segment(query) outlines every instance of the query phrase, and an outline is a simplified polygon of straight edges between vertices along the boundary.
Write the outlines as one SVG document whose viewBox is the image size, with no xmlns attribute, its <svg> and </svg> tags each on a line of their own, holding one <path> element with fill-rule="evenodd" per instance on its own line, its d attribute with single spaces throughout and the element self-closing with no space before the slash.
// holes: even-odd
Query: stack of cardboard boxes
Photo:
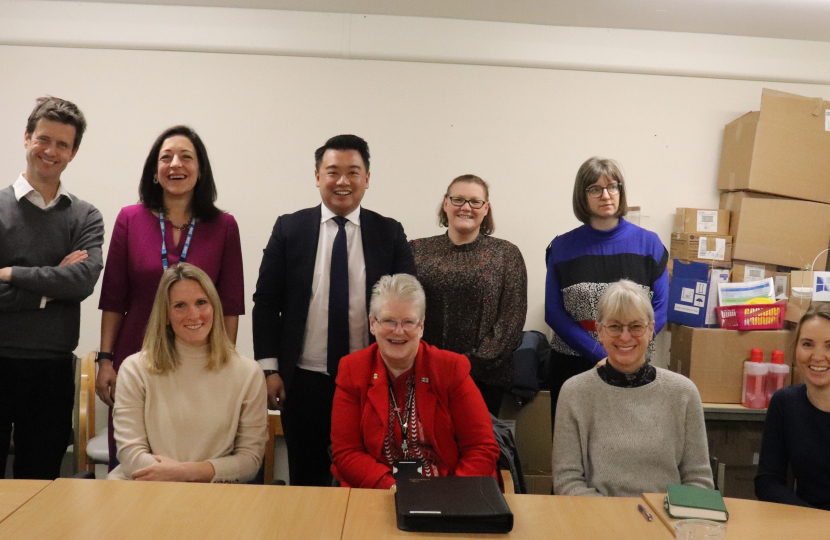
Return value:
<svg viewBox="0 0 830 540">
<path fill-rule="evenodd" d="M 713 287 L 713 268 L 731 266 L 730 281 L 749 281 L 772 277 L 776 283 L 776 295 L 788 297 L 787 320 L 797 322 L 810 302 L 793 294 L 791 289 L 811 279 L 802 272 L 806 269 L 825 270 L 828 253 L 822 253 L 830 244 L 830 103 L 818 98 L 809 98 L 766 89 L 762 92 L 761 111 L 748 113 L 725 126 L 718 185 L 722 192 L 719 207 L 729 213 L 728 222 L 728 232 L 719 231 L 724 254 L 729 254 L 732 260 L 709 260 L 710 273 L 697 277 Z M 774 349 L 785 351 L 785 363 L 792 365 L 792 330 L 737 331 L 701 327 L 672 325 L 670 368 L 687 376 L 697 385 L 704 403 L 740 404 L 743 363 L 748 360 L 752 348 L 762 348 L 767 363 Z M 746 482 L 729 490 L 733 496 L 750 496 L 762 424 L 725 422 L 714 425 L 708 425 L 711 455 L 722 457 L 721 462 L 746 476 Z M 739 440 L 752 439 L 741 456 L 732 455 L 738 430 L 744 430 Z M 683 255 L 676 223 L 671 255 Z M 689 279 L 687 267 L 678 270 L 675 262 L 673 279 Z M 682 212 L 687 215 L 689 209 L 678 209 L 678 222 Z M 676 307 L 670 298 L 669 312 Z"/>
</svg>

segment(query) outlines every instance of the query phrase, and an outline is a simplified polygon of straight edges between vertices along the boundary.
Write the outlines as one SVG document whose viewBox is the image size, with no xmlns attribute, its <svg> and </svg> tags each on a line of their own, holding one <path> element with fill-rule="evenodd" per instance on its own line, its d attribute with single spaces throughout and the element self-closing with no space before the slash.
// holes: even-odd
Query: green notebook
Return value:
<svg viewBox="0 0 830 540">
<path fill-rule="evenodd" d="M 687 486 L 676 484 L 668 485 L 668 491 L 664 505 L 669 516 L 676 519 L 696 518 L 724 522 L 728 520 L 728 512 L 720 491 L 707 489 L 694 486 Z"/>
</svg>

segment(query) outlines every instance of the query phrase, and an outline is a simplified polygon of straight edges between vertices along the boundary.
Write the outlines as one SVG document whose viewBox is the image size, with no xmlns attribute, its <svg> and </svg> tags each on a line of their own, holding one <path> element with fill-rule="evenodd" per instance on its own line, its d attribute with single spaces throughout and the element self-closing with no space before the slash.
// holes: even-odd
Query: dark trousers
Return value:
<svg viewBox="0 0 830 540">
<path fill-rule="evenodd" d="M 74 358 L 70 356 L 62 359 L 22 359 L 0 358 L 0 461 L 4 470 L 10 444 L 12 426 L 14 426 L 14 452 L 13 475 L 15 479 L 42 479 L 53 480 L 60 476 L 60 467 L 72 434 L 72 414 L 74 403 Z"/>
<path fill-rule="evenodd" d="M 551 436 L 553 436 L 557 404 L 561 389 L 563 385 L 569 378 L 594 368 L 595 364 L 593 360 L 578 356 L 573 356 L 551 351 L 550 368 L 550 375 L 549 379 L 550 385 L 551 409 Z"/>
<path fill-rule="evenodd" d="M 330 472 L 331 460 L 329 453 L 333 399 L 336 387 L 334 378 L 325 374 L 296 368 L 290 387 L 287 388 L 285 409 L 282 413 L 282 420 L 288 456 L 290 485 L 303 486 L 332 486 L 332 476 Z"/>
<path fill-rule="evenodd" d="M 505 388 L 501 386 L 487 384 L 474 380 L 474 381 L 480 392 L 491 415 L 498 417 L 501 405 L 505 392 Z"/>
</svg>

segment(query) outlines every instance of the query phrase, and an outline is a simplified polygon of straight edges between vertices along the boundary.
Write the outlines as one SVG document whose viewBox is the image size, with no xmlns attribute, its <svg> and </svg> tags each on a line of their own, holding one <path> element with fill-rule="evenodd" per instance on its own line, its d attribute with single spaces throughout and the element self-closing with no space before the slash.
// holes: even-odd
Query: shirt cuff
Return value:
<svg viewBox="0 0 830 540">
<path fill-rule="evenodd" d="M 44 296 L 42 296 L 40 304 L 40 309 L 44 309 L 45 308 L 47 303 L 51 300 L 51 298 Z"/>
<path fill-rule="evenodd" d="M 262 370 L 278 370 L 278 362 L 277 358 L 265 358 L 257 360 Z"/>
</svg>

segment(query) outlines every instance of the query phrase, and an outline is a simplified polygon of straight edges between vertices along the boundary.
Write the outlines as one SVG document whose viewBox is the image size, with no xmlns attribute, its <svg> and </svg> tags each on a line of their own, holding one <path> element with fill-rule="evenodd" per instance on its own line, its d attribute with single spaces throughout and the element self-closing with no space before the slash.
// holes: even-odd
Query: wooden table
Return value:
<svg viewBox="0 0 830 540">
<path fill-rule="evenodd" d="M 244 485 L 220 485 L 90 480 L 57 479 L 0 524 L 0 538 L 20 540 L 88 540 L 92 539 L 149 540 L 269 539 L 290 540 L 340 539 L 349 495 L 349 489 Z"/>
<path fill-rule="evenodd" d="M 725 523 L 727 529 L 726 540 L 780 540 L 784 539 L 811 540 L 827 540 L 830 536 L 830 512 L 821 510 L 744 499 L 724 498 L 730 519 Z M 676 521 L 668 516 L 663 506 L 665 494 L 644 494 L 643 498 L 653 510 L 653 514 L 674 533 L 672 524 Z"/>
<path fill-rule="evenodd" d="M 0 523 L 39 492 L 52 482 L 48 480 L 6 480 L 0 479 Z"/>
<path fill-rule="evenodd" d="M 396 525 L 394 495 L 386 490 L 351 489 L 342 540 L 366 540 L 427 537 L 436 540 L 442 539 L 455 540 L 462 538 L 497 538 L 547 540 L 552 538 L 598 540 L 672 540 L 672 534 L 656 519 L 650 523 L 638 512 L 637 505 L 643 503 L 640 498 L 569 497 L 542 495 L 504 495 L 514 515 L 514 529 L 507 535 L 415 533 L 399 531 Z"/>
</svg>

